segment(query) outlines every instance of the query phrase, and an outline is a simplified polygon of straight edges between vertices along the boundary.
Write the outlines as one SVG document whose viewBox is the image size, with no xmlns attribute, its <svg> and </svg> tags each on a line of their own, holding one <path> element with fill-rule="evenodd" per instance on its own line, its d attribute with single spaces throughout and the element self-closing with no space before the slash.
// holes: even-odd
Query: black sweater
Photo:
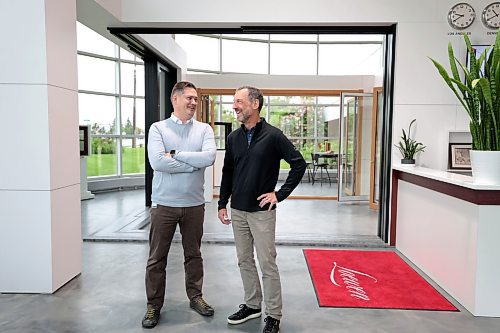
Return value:
<svg viewBox="0 0 500 333">
<path fill-rule="evenodd" d="M 225 208 L 231 196 L 231 207 L 242 211 L 251 212 L 267 210 L 269 206 L 259 207 L 258 197 L 263 194 L 274 191 L 278 180 L 281 158 L 290 164 L 291 169 L 285 182 L 276 194 L 277 200 L 281 201 L 288 197 L 293 190 L 299 183 L 303 176 L 306 168 L 306 164 L 302 156 L 280 130 L 268 124 L 265 120 L 261 119 L 257 124 L 249 148 L 244 125 L 232 132 L 228 137 L 224 162 L 218 207 L 220 209 Z"/>
</svg>

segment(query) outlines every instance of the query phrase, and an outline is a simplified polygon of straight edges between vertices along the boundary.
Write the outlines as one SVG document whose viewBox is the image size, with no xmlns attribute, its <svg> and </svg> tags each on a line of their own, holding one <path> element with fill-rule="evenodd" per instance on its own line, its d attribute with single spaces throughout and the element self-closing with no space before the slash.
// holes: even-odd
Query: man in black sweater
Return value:
<svg viewBox="0 0 500 333">
<path fill-rule="evenodd" d="M 262 273 L 266 319 L 263 333 L 278 333 L 282 313 L 282 303 L 280 277 L 276 261 L 275 232 L 276 220 L 276 204 L 288 197 L 303 177 L 307 165 L 302 156 L 280 130 L 268 124 L 259 114 L 263 104 L 263 96 L 259 89 L 246 86 L 237 89 L 234 98 L 233 108 L 242 126 L 229 135 L 226 148 L 218 206 L 218 216 L 223 224 L 232 224 L 239 266 L 245 292 L 245 303 L 240 305 L 240 310 L 228 317 L 228 324 L 238 324 L 261 316 L 262 290 L 254 259 L 254 245 Z M 277 192 L 275 189 L 279 174 L 281 158 L 289 163 L 291 169 L 285 182 Z M 229 218 L 226 206 L 231 196 L 231 218 Z"/>
</svg>

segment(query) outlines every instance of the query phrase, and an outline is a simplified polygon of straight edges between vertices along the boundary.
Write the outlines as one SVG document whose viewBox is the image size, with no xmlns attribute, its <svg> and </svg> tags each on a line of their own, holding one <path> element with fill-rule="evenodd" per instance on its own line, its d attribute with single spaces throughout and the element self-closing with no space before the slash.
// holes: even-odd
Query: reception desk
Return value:
<svg viewBox="0 0 500 333">
<path fill-rule="evenodd" d="M 500 317 L 500 186 L 477 185 L 472 182 L 473 177 L 420 167 L 394 166 L 392 182 L 390 238 L 390 243 L 474 315 L 483 316 Z"/>
</svg>

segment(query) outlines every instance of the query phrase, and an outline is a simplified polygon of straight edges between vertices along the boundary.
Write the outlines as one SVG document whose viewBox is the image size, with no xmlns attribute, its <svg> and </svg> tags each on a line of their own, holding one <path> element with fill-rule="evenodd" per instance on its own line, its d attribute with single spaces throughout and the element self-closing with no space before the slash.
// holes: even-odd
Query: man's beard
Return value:
<svg viewBox="0 0 500 333">
<path fill-rule="evenodd" d="M 251 117 L 248 115 L 246 115 L 242 112 L 244 111 L 242 111 L 238 113 L 237 116 L 238 121 L 239 121 L 243 124 L 245 124 L 248 120 Z"/>
</svg>

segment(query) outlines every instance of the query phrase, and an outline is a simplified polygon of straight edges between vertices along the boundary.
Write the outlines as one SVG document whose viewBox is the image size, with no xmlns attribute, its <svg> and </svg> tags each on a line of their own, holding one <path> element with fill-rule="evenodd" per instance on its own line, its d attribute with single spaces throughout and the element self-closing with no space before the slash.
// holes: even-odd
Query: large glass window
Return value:
<svg viewBox="0 0 500 333">
<path fill-rule="evenodd" d="M 340 98 L 336 96 L 323 96 L 319 97 L 312 95 L 307 96 L 264 96 L 264 104 L 260 115 L 273 125 L 281 129 L 287 137 L 303 155 L 306 160 L 311 160 L 311 153 L 337 153 L 339 148 L 339 122 Z M 233 95 L 210 95 L 210 101 L 214 104 L 215 118 L 216 122 L 230 123 L 233 131 L 241 125 L 237 120 L 232 109 L 233 101 Z M 215 127 L 216 144 L 219 149 L 224 149 L 224 135 L 222 127 Z M 289 165 L 282 160 L 281 169 L 288 169 Z M 331 168 L 336 168 L 332 163 Z"/>
<path fill-rule="evenodd" d="M 320 34 L 318 37 L 320 42 L 342 42 L 353 43 L 358 42 L 362 43 L 371 42 L 383 42 L 383 35 L 373 34 Z"/>
<path fill-rule="evenodd" d="M 142 64 L 134 63 L 121 63 L 121 70 L 120 74 L 121 80 L 121 94 L 125 95 L 129 95 L 144 96 L 145 83 L 144 80 L 145 78 L 144 67 Z"/>
<path fill-rule="evenodd" d="M 382 45 L 374 44 L 326 44 L 319 46 L 319 54 L 318 75 L 325 75 L 370 74 L 376 74 L 382 67 Z"/>
<path fill-rule="evenodd" d="M 92 30 L 84 25 L 77 23 L 77 50 L 81 52 L 87 52 L 95 54 L 99 54 L 105 56 L 112 57 L 116 57 L 116 49 L 115 44 Z"/>
<path fill-rule="evenodd" d="M 102 134 L 115 135 L 116 134 L 116 116 L 117 110 L 116 99 L 114 96 L 98 95 L 83 93 L 79 93 L 78 99 L 80 124 L 91 124 L 91 134 L 96 135 Z"/>
<path fill-rule="evenodd" d="M 175 38 L 177 43 L 186 51 L 188 58 L 188 73 L 209 73 L 213 74 L 228 73 L 241 73 L 283 75 L 342 75 L 347 74 L 372 75 L 380 72 L 382 65 L 383 45 L 384 35 L 340 35 L 294 34 L 253 34 L 191 35 L 177 34 Z"/>
<path fill-rule="evenodd" d="M 122 135 L 136 135 L 145 134 L 145 104 L 144 99 L 140 98 L 121 97 L 121 131 Z"/>
<path fill-rule="evenodd" d="M 116 65 L 115 61 L 88 56 L 78 55 L 78 89 L 83 90 L 107 93 L 116 93 L 115 73 L 116 71 L 115 65 Z"/>
<path fill-rule="evenodd" d="M 91 145 L 92 152 L 87 161 L 87 169 L 89 177 L 96 176 L 112 176 L 117 175 L 117 164 L 116 160 L 117 148 L 117 138 L 101 136 L 92 136 Z"/>
<path fill-rule="evenodd" d="M 176 35 L 176 42 L 180 44 L 185 50 L 187 54 L 187 64 L 188 68 L 193 69 L 216 71 L 220 70 L 219 55 L 219 39 L 214 37 L 191 35 Z"/>
<path fill-rule="evenodd" d="M 318 38 L 318 35 L 294 34 L 271 34 L 270 36 L 270 40 L 273 41 L 293 41 L 304 42 L 302 41 L 316 42 Z"/>
<path fill-rule="evenodd" d="M 317 59 L 317 46 L 314 44 L 297 44 L 275 43 L 271 43 L 270 50 L 270 74 L 277 75 L 316 75 Z"/>
<path fill-rule="evenodd" d="M 144 135 L 145 131 L 144 68 L 143 61 L 128 51 L 123 49 L 79 23 L 77 23 L 79 111 L 80 124 L 88 124 L 91 128 L 91 148 L 90 155 L 87 160 L 87 171 L 89 177 L 119 177 L 131 174 L 143 174 L 145 170 L 145 158 Z"/>
<path fill-rule="evenodd" d="M 267 97 L 270 110 L 268 120 L 271 124 L 281 129 L 285 134 L 302 154 L 306 160 L 310 160 L 311 153 L 338 152 L 339 130 L 338 114 L 336 118 L 328 114 L 325 110 L 339 109 L 338 97 L 295 96 L 271 96 Z M 282 163 L 282 168 L 288 168 L 287 163 Z"/>
<path fill-rule="evenodd" d="M 135 174 L 144 173 L 145 167 L 145 142 L 144 138 L 126 138 L 122 140 L 122 155 L 123 167 L 122 172 L 125 174 Z"/>
<path fill-rule="evenodd" d="M 225 59 L 222 63 L 222 71 L 225 72 L 251 73 L 262 74 L 267 74 L 268 70 L 268 51 L 267 43 L 246 41 L 228 40 L 222 39 L 222 59 Z"/>
</svg>

